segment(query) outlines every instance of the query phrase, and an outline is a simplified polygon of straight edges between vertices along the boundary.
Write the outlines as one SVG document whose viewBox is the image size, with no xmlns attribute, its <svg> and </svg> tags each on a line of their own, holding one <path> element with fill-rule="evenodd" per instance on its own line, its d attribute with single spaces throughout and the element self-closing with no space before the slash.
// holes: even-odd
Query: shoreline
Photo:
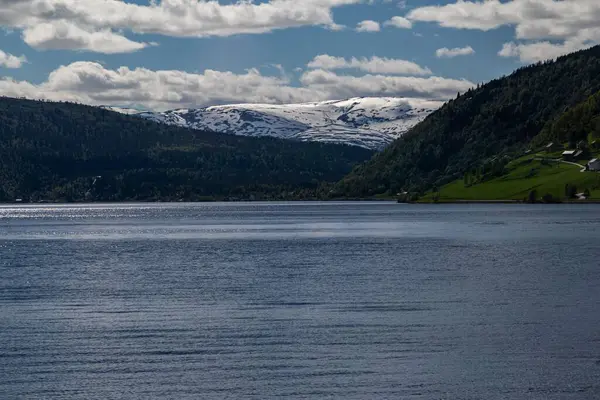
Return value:
<svg viewBox="0 0 600 400">
<path fill-rule="evenodd" d="M 4 207 L 9 206 L 47 206 L 70 205 L 103 205 L 154 204 L 201 204 L 220 203 L 235 204 L 239 203 L 243 204 L 254 203 L 313 203 L 360 202 L 368 203 L 387 202 L 402 204 L 418 205 L 473 204 L 526 204 L 530 205 L 551 204 L 600 204 L 600 200 L 569 200 L 565 201 L 548 203 L 540 202 L 531 203 L 520 200 L 458 200 L 426 201 L 401 202 L 391 198 L 387 199 L 379 198 L 364 198 L 362 199 L 316 199 L 294 200 L 237 200 L 193 201 L 149 201 L 139 200 L 117 201 L 60 202 L 0 202 L 0 206 Z"/>
<path fill-rule="evenodd" d="M 387 202 L 396 203 L 396 199 L 364 198 L 366 199 L 306 199 L 284 200 L 225 200 L 203 201 L 159 201 L 137 200 L 115 201 L 82 201 L 64 202 L 58 201 L 54 202 L 0 202 L 0 206 L 41 206 L 64 205 L 108 205 L 121 204 L 125 205 L 130 204 L 199 204 L 224 203 L 232 204 L 265 203 L 315 203 L 320 202 L 324 203 L 347 202 L 363 202 L 368 203 Z"/>
<path fill-rule="evenodd" d="M 579 200 L 565 201 L 545 203 L 546 202 L 539 202 L 531 203 L 518 200 L 450 200 L 448 201 L 437 201 L 439 202 L 428 201 L 418 202 L 420 201 L 412 202 L 399 202 L 400 204 L 404 203 L 405 204 L 523 204 L 532 205 L 565 204 L 600 204 L 600 200 Z"/>
</svg>

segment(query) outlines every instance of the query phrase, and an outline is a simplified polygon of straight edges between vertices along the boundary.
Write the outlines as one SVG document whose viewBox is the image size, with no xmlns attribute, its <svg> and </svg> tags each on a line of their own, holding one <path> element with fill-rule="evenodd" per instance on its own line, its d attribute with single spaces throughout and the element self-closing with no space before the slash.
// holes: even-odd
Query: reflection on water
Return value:
<svg viewBox="0 0 600 400">
<path fill-rule="evenodd" d="M 280 203 L 175 204 L 0 207 L 0 398 L 106 399 L 111 398 L 290 398 L 541 399 L 590 399 L 600 396 L 600 241 L 600 208 L 596 206 L 539 206 L 499 205 L 419 206 L 384 203 Z"/>
</svg>

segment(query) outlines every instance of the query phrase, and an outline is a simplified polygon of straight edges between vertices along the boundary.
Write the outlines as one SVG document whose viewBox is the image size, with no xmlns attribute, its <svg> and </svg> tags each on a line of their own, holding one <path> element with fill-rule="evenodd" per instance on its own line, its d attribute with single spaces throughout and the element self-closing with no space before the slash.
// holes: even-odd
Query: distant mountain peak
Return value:
<svg viewBox="0 0 600 400">
<path fill-rule="evenodd" d="M 136 115 L 157 122 L 197 129 L 247 136 L 270 136 L 284 139 L 333 143 L 351 145 L 376 150 L 380 150 L 409 130 L 442 105 L 439 101 L 389 97 L 356 97 L 343 100 L 333 100 L 318 102 L 276 105 L 270 104 L 236 104 L 213 106 L 196 109 L 183 108 L 162 112 L 141 112 L 131 109 L 115 107 L 104 107 L 114 111 Z"/>
</svg>

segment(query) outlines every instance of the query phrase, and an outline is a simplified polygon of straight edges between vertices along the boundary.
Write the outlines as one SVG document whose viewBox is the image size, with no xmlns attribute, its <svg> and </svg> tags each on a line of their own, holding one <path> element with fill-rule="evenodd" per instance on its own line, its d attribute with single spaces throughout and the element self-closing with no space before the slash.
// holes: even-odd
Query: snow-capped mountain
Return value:
<svg viewBox="0 0 600 400">
<path fill-rule="evenodd" d="M 130 109 L 106 108 L 139 116 L 153 121 L 195 129 L 250 136 L 271 136 L 286 139 L 326 142 L 359 146 L 376 150 L 380 150 L 424 119 L 432 112 L 441 106 L 442 102 L 401 98 L 352 98 L 347 100 L 283 105 L 259 104 L 243 104 L 214 106 L 197 109 L 179 109 L 163 112 L 147 112 L 133 113 Z"/>
</svg>

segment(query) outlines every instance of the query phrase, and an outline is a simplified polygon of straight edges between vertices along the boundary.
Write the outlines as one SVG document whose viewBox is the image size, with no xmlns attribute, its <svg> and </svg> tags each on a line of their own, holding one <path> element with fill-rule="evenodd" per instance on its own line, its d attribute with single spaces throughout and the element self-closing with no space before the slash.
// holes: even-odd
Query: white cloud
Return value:
<svg viewBox="0 0 600 400">
<path fill-rule="evenodd" d="M 555 58 L 566 53 L 582 49 L 600 43 L 600 28 L 598 24 L 600 17 L 600 0 L 519 0 L 501 1 L 497 0 L 475 1 L 456 0 L 457 2 L 440 6 L 430 6 L 413 9 L 407 16 L 412 21 L 434 22 L 444 27 L 464 29 L 475 29 L 485 31 L 505 26 L 514 26 L 517 43 L 507 43 L 499 54 L 506 57 L 519 57 L 521 61 L 528 62 Z"/>
<path fill-rule="evenodd" d="M 547 41 L 541 41 L 527 44 L 519 44 L 512 42 L 504 44 L 502 49 L 498 53 L 499 56 L 504 57 L 516 57 L 525 62 L 534 62 L 557 58 L 565 54 L 573 52 L 581 49 L 580 43 L 576 42 L 568 41 L 558 44 Z"/>
<path fill-rule="evenodd" d="M 356 29 L 357 32 L 379 32 L 380 30 L 380 25 L 378 22 L 370 20 L 365 20 L 358 23 Z"/>
<path fill-rule="evenodd" d="M 116 34 L 110 30 L 106 30 L 91 32 L 64 21 L 54 21 L 52 22 L 39 24 L 25 29 L 23 33 L 23 38 L 26 43 L 34 48 L 43 49 L 58 49 L 85 50 L 107 54 L 132 52 L 144 48 L 147 44 L 132 41 L 121 35 Z"/>
<path fill-rule="evenodd" d="M 414 21 L 437 22 L 440 26 L 454 28 L 487 30 L 494 29 L 506 24 L 515 23 L 514 6 L 514 2 L 510 2 L 504 5 L 497 0 L 489 0 L 484 2 L 476 1 L 469 1 L 457 0 L 457 2 L 452 4 L 421 7 L 412 10 L 407 14 L 408 19 Z"/>
<path fill-rule="evenodd" d="M 133 51 L 143 47 L 143 43 L 134 42 L 115 32 L 122 30 L 143 34 L 155 34 L 178 37 L 199 37 L 265 33 L 280 29 L 304 26 L 323 26 L 333 30 L 342 28 L 333 20 L 332 9 L 344 5 L 359 3 L 364 0 L 274 0 L 258 3 L 246 0 L 240 0 L 231 4 L 221 4 L 215 0 L 155 0 L 146 6 L 117 0 L 0 0 L 0 26 L 25 30 L 25 40 L 34 47 L 51 48 L 84 49 L 92 51 L 105 52 L 111 47 L 107 43 L 113 43 L 121 51 Z"/>
<path fill-rule="evenodd" d="M 45 82 L 37 85 L 23 81 L 19 82 L 8 79 L 0 79 L 0 93 L 7 96 L 76 101 L 88 104 L 142 105 L 151 109 L 161 109 L 235 102 L 256 102 L 279 103 L 305 101 L 320 93 L 303 88 L 290 87 L 288 79 L 282 77 L 264 76 L 256 69 L 251 69 L 242 74 L 209 70 L 197 74 L 174 70 L 155 71 L 144 68 L 130 69 L 124 66 L 114 70 L 93 62 L 76 62 L 69 65 L 59 67 L 50 74 Z"/>
<path fill-rule="evenodd" d="M 421 78 L 417 77 L 406 77 L 379 75 L 367 75 L 359 77 L 351 76 L 341 76 L 329 71 L 319 69 L 305 72 L 301 78 L 302 85 L 327 93 L 335 93 L 337 98 L 344 98 L 356 96 L 390 96 L 413 97 L 436 99 L 449 99 L 459 91 L 465 91 L 474 86 L 471 82 L 464 80 L 459 80 L 436 77 Z"/>
<path fill-rule="evenodd" d="M 16 56 L 12 55 L 0 50 L 0 67 L 10 68 L 11 69 L 15 69 L 19 68 L 27 61 L 25 56 Z"/>
<path fill-rule="evenodd" d="M 460 48 L 451 48 L 453 49 L 445 48 L 441 48 L 436 51 L 436 58 L 453 58 L 458 56 L 462 56 L 471 55 L 475 53 L 474 49 L 470 46 Z"/>
<path fill-rule="evenodd" d="M 425 78 L 390 76 L 375 74 L 358 77 L 341 75 L 321 69 L 311 70 L 303 73 L 300 78 L 301 87 L 294 87 L 286 76 L 265 76 L 255 69 L 251 69 L 242 74 L 210 70 L 198 74 L 174 70 L 162 70 L 156 71 L 143 68 L 130 69 L 126 67 L 108 69 L 95 62 L 76 62 L 54 70 L 43 83 L 35 84 L 25 81 L 16 81 L 8 78 L 0 79 L 0 94 L 7 96 L 41 99 L 74 101 L 89 104 L 107 104 L 160 110 L 183 107 L 197 107 L 207 105 L 230 103 L 289 103 L 338 99 L 357 96 L 391 96 L 445 100 L 473 86 L 472 82 L 436 77 Z"/>
<path fill-rule="evenodd" d="M 430 69 L 419 65 L 413 62 L 399 59 L 382 58 L 375 56 L 368 58 L 359 58 L 353 57 L 350 59 L 323 54 L 317 56 L 306 65 L 313 69 L 333 70 L 348 69 L 355 69 L 367 72 L 381 74 L 423 75 L 428 75 L 432 73 Z"/>
<path fill-rule="evenodd" d="M 412 22 L 409 20 L 403 17 L 399 16 L 394 16 L 389 20 L 384 23 L 385 26 L 390 26 L 402 29 L 411 29 L 412 27 Z"/>
</svg>

